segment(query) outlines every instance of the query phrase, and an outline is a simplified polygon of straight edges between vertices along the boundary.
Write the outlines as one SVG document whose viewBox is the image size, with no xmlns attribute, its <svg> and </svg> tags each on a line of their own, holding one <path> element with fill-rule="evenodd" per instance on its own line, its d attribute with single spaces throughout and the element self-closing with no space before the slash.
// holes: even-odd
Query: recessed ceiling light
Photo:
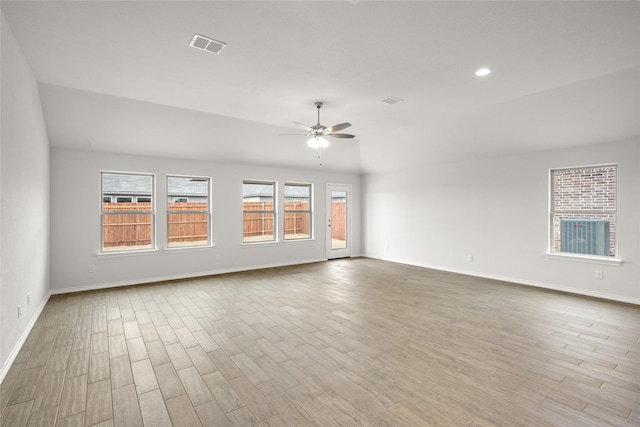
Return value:
<svg viewBox="0 0 640 427">
<path fill-rule="evenodd" d="M 490 68 L 479 68 L 475 73 L 475 75 L 480 77 L 489 75 L 492 71 Z"/>
</svg>

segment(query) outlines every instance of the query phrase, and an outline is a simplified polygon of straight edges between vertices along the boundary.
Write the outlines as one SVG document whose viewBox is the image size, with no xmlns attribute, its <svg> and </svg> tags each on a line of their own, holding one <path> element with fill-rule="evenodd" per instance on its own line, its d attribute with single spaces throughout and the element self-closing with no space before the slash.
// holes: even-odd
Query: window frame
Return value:
<svg viewBox="0 0 640 427">
<path fill-rule="evenodd" d="M 212 229 L 212 187 L 211 189 L 212 178 L 207 176 L 169 174 L 165 176 L 166 204 L 166 247 L 168 251 L 178 250 L 201 249 L 213 246 Z M 207 243 L 199 245 L 170 246 L 170 225 L 169 221 L 171 214 L 184 214 L 185 212 L 197 214 L 207 214 Z M 171 194 L 169 188 L 169 178 L 188 178 L 194 180 L 206 180 L 207 184 L 207 210 L 184 211 L 172 210 L 169 207 L 169 203 L 185 203 L 183 202 L 176 202 L 176 199 L 186 199 L 188 204 L 189 196 L 176 196 Z"/>
<path fill-rule="evenodd" d="M 105 170 L 100 170 L 99 175 L 100 201 L 99 207 L 100 217 L 100 242 L 98 255 L 116 255 L 142 253 L 157 252 L 156 219 L 156 199 L 157 195 L 156 186 L 156 173 L 140 172 L 117 171 Z M 125 214 L 149 214 L 151 218 L 151 247 L 145 248 L 124 249 L 114 250 L 105 250 L 105 237 L 104 233 L 105 229 L 105 216 L 116 213 Z M 126 211 L 118 210 L 116 211 L 104 209 L 105 197 L 110 197 L 111 203 L 118 202 L 118 196 L 104 196 L 104 174 L 115 175 L 146 176 L 151 178 L 151 193 L 150 197 L 151 209 L 147 211 L 134 210 Z M 133 198 L 136 196 L 130 196 L 133 205 Z"/>
<path fill-rule="evenodd" d="M 243 212 L 242 221 L 242 245 L 256 245 L 273 244 L 279 242 L 279 233 L 277 209 L 278 207 L 278 185 L 277 181 L 263 180 L 257 180 L 247 179 L 242 181 L 242 214 Z M 245 216 L 247 213 L 254 214 L 260 213 L 261 214 L 271 214 L 273 217 L 273 239 L 265 240 L 247 241 L 245 234 Z M 272 210 L 245 210 L 244 201 L 244 185 L 250 185 L 252 184 L 257 185 L 269 185 L 273 188 L 272 203 Z"/>
<path fill-rule="evenodd" d="M 600 264 L 621 265 L 618 248 L 619 233 L 618 214 L 618 163 L 603 163 L 605 164 L 586 165 L 566 167 L 549 168 L 549 204 L 548 227 L 548 240 L 547 255 L 553 258 L 562 259 Z M 555 184 L 554 173 L 558 172 L 576 170 L 590 170 L 602 168 L 610 168 L 613 167 L 615 172 L 615 181 L 614 185 L 615 199 L 614 209 L 558 209 L 555 204 Z M 554 226 L 554 218 L 557 214 L 594 215 L 609 215 L 613 217 L 614 221 L 614 256 L 576 253 L 570 252 L 555 251 Z"/>
<path fill-rule="evenodd" d="M 295 242 L 312 240 L 314 239 L 313 214 L 313 184 L 309 183 L 289 182 L 285 182 L 283 185 L 283 216 L 285 223 L 283 226 L 283 242 Z M 292 238 L 287 238 L 286 229 L 286 219 L 288 213 L 296 214 L 297 213 L 308 214 L 309 218 L 308 220 L 309 224 L 308 237 Z M 309 191 L 308 204 L 309 208 L 306 210 L 290 210 L 286 209 L 287 197 L 286 192 L 287 186 L 294 187 L 307 187 Z"/>
</svg>

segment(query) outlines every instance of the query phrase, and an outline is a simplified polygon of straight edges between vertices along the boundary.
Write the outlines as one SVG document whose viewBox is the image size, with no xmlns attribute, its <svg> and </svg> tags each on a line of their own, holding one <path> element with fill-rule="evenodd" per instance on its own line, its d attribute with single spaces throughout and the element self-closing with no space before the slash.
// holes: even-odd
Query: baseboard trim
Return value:
<svg viewBox="0 0 640 427">
<path fill-rule="evenodd" d="M 264 264 L 247 267 L 240 267 L 181 274 L 175 275 L 161 276 L 150 278 L 143 278 L 135 280 L 130 280 L 97 284 L 65 288 L 51 289 L 50 292 L 52 295 L 73 293 L 113 288 L 118 287 L 138 285 L 142 284 L 167 281 L 188 279 L 247 271 L 289 266 L 313 263 L 327 261 L 327 258 L 319 258 L 315 259 L 310 259 L 293 262 Z"/>
<path fill-rule="evenodd" d="M 479 273 L 465 270 L 420 263 L 412 263 L 400 260 L 385 258 L 376 258 L 396 263 L 409 265 L 464 275 L 517 284 L 527 286 L 546 289 L 566 293 L 607 300 L 615 301 L 635 305 L 640 305 L 640 299 L 624 297 L 616 295 L 599 292 L 587 291 L 579 289 L 541 282 L 526 280 L 512 277 Z"/>
<path fill-rule="evenodd" d="M 44 298 L 42 303 L 38 306 L 33 315 L 19 339 L 14 346 L 8 358 L 3 365 L 0 371 L 0 383 L 4 382 L 5 376 L 6 376 L 14 361 L 22 347 L 47 303 L 51 294 L 52 293 L 47 293 Z"/>
</svg>

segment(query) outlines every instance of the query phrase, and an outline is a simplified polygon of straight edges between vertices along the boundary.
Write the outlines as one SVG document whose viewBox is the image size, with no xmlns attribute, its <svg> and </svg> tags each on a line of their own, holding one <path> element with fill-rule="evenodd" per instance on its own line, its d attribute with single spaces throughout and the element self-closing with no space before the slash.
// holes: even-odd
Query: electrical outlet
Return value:
<svg viewBox="0 0 640 427">
<path fill-rule="evenodd" d="M 30 293 L 27 293 L 27 305 L 30 305 Z"/>
<path fill-rule="evenodd" d="M 94 264 L 90 264 L 88 268 L 89 273 L 94 273 L 95 271 L 95 266 Z"/>
<path fill-rule="evenodd" d="M 601 270 L 595 270 L 595 278 L 599 280 L 602 280 L 603 278 L 603 271 Z"/>
<path fill-rule="evenodd" d="M 474 255 L 471 254 L 467 255 L 467 258 L 469 262 L 473 262 L 474 257 L 472 256 Z"/>
<path fill-rule="evenodd" d="M 216 254 L 215 258 L 218 262 L 221 258 L 221 255 L 220 254 Z"/>
</svg>

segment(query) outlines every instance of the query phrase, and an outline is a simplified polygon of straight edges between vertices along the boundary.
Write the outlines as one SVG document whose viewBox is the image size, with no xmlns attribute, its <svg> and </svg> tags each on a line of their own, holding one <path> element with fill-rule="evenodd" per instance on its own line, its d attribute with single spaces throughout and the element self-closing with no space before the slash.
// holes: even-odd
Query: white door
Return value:
<svg viewBox="0 0 640 427">
<path fill-rule="evenodd" d="M 327 259 L 351 257 L 351 241 L 350 230 L 351 208 L 350 204 L 351 190 L 351 186 L 344 184 L 327 184 L 327 190 L 326 195 L 327 205 L 325 210 L 327 218 L 327 230 L 326 234 L 327 248 Z"/>
</svg>

